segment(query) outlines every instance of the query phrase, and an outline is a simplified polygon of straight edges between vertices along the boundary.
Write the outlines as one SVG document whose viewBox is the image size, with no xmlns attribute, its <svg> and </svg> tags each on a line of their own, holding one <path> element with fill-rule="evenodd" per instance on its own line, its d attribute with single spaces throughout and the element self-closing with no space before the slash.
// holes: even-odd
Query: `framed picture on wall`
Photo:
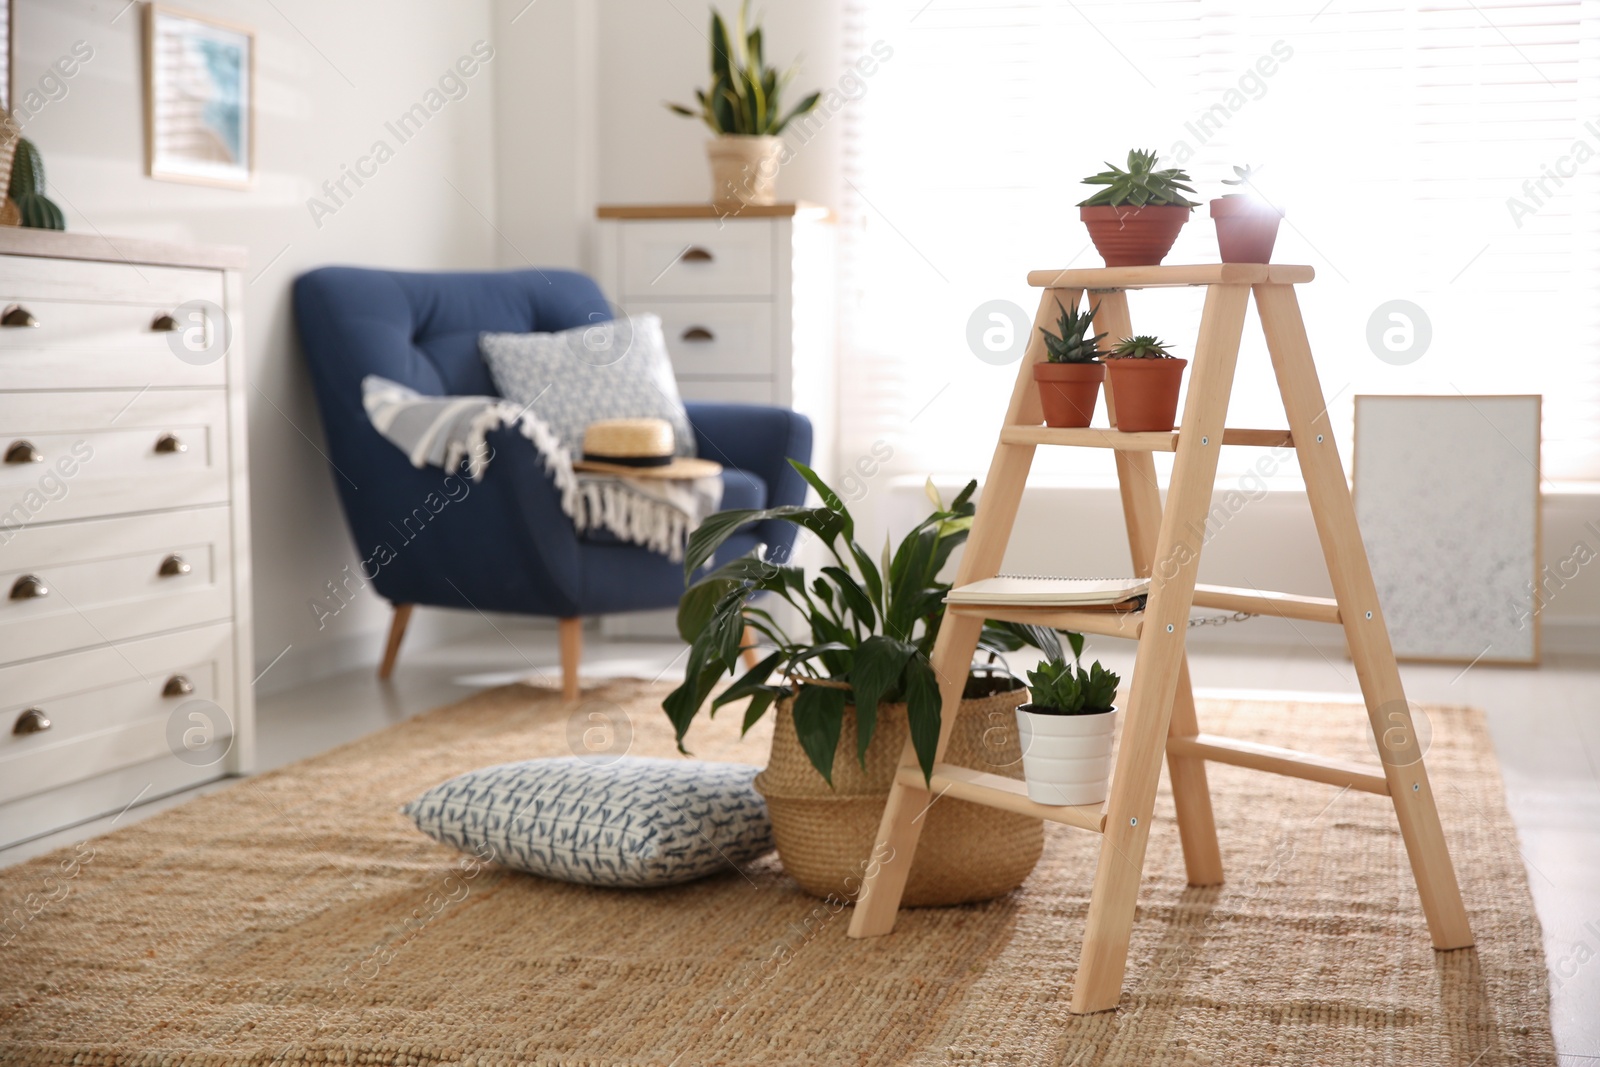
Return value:
<svg viewBox="0 0 1600 1067">
<path fill-rule="evenodd" d="M 250 29 L 153 4 L 146 5 L 145 101 L 147 172 L 152 178 L 244 188 L 252 185 L 254 166 L 254 35 Z"/>
</svg>

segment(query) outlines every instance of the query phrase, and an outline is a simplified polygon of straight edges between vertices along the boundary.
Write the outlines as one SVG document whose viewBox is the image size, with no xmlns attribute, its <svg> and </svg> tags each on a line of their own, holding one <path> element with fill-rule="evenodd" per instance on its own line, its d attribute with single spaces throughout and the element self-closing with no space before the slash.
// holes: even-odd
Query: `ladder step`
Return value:
<svg viewBox="0 0 1600 1067">
<path fill-rule="evenodd" d="M 1222 284 L 1290 284 L 1311 282 L 1315 275 L 1313 267 L 1281 264 L 1215 264 L 1149 266 L 1030 271 L 1027 284 L 1034 287 L 1072 289 L 1107 290 Z"/>
<path fill-rule="evenodd" d="M 1323 623 L 1340 624 L 1342 620 L 1339 604 L 1335 599 L 1214 585 L 1196 584 L 1193 603 L 1197 607 L 1246 612 L 1251 614 L 1275 616 Z"/>
<path fill-rule="evenodd" d="M 1076 827 L 1098 833 L 1103 833 L 1105 818 L 1102 804 L 1079 806 L 1043 805 L 1028 799 L 1025 782 L 956 765 L 936 764 L 929 784 L 925 784 L 919 767 L 900 767 L 897 773 L 898 783 L 920 789 L 931 789 L 935 795 L 968 801 L 982 805 Z"/>
<path fill-rule="evenodd" d="M 1208 734 L 1200 734 L 1192 737 L 1168 737 L 1166 748 L 1169 755 L 1198 758 L 1357 790 L 1380 795 L 1390 795 L 1390 790 L 1382 768 L 1318 756 L 1287 749 Z"/>
<path fill-rule="evenodd" d="M 1107 448 L 1125 451 L 1154 452 L 1172 452 L 1176 450 L 1181 431 L 1161 432 L 1123 432 L 1101 427 L 1075 428 L 1057 428 L 1042 426 L 1005 426 L 999 438 L 1003 444 L 1048 445 Z M 1224 429 L 1222 444 L 1261 447 L 1292 447 L 1293 440 L 1288 429 Z"/>
<path fill-rule="evenodd" d="M 946 611 L 951 614 L 1042 626 L 1078 632 L 1137 640 L 1142 630 L 1143 612 L 1084 611 L 1055 607 L 1034 607 L 1014 605 L 995 605 L 947 604 Z"/>
</svg>

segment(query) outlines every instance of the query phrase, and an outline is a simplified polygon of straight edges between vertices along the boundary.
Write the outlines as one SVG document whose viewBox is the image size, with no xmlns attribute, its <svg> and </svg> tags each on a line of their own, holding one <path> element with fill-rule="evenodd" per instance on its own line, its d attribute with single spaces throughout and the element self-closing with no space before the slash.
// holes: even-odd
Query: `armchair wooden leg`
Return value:
<svg viewBox="0 0 1600 1067">
<path fill-rule="evenodd" d="M 562 672 L 562 698 L 567 701 L 577 700 L 579 693 L 579 671 L 582 649 L 582 618 L 575 617 L 559 619 L 559 637 Z"/>
<path fill-rule="evenodd" d="M 747 624 L 744 628 L 741 643 L 743 647 L 742 658 L 747 670 L 754 667 L 760 660 L 760 654 L 757 646 L 759 638 L 755 630 Z"/>
<path fill-rule="evenodd" d="M 382 680 L 390 679 L 397 659 L 399 649 L 407 628 L 414 606 L 409 604 L 394 604 L 392 619 L 385 650 L 378 672 L 378 677 Z"/>
</svg>

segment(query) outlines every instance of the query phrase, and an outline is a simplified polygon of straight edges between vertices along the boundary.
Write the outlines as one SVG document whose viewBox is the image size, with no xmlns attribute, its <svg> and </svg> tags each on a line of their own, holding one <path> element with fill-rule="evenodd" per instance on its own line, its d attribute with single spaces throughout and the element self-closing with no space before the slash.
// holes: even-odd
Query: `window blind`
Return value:
<svg viewBox="0 0 1600 1067">
<path fill-rule="evenodd" d="M 981 309 L 1015 305 L 1030 322 L 1039 296 L 1023 280 L 1029 269 L 1100 265 L 1074 207 L 1088 192 L 1079 180 L 1139 146 L 1192 173 L 1201 202 L 1222 194 L 1233 163 L 1259 166 L 1257 188 L 1287 212 L 1274 259 L 1314 265 L 1319 279 L 1299 290 L 1331 413 L 1348 449 L 1354 395 L 1365 393 L 1544 393 L 1546 479 L 1600 481 L 1600 4 L 1597 0 L 1253 3 L 1182 0 L 1003 4 L 845 0 L 844 53 L 847 61 L 882 40 L 894 51 L 843 115 L 842 304 L 849 369 L 843 392 L 844 459 L 887 439 L 906 469 L 975 472 L 987 462 L 1016 367 L 986 362 L 967 340 L 976 314 L 989 323 L 987 341 L 1002 348 L 1011 328 Z M 1250 427 L 1284 424 L 1254 312 L 1250 313 L 1229 422 Z M 1132 293 L 1134 329 L 1162 335 L 1188 356 L 1198 322 L 1201 292 Z M 1215 261 L 1215 232 L 1204 206 L 1196 209 L 1167 262 Z M 1076 476 L 1110 476 L 1110 458 L 1096 450 L 1041 451 L 1043 469 Z M 1248 450 L 1225 451 L 1225 476 L 1258 462 Z"/>
</svg>

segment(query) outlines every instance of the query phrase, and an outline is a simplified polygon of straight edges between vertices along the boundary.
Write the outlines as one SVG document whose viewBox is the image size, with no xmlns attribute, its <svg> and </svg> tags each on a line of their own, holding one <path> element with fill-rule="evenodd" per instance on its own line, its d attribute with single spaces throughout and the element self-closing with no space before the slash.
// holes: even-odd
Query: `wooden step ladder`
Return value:
<svg viewBox="0 0 1600 1067">
<path fill-rule="evenodd" d="M 1152 584 L 1144 611 L 1118 614 L 1050 609 L 950 606 L 931 655 L 945 709 L 957 705 L 985 617 L 1139 641 L 1108 801 L 1098 806 L 1047 806 L 1029 800 L 1022 782 L 942 762 L 956 716 L 944 714 L 931 783 L 925 783 L 909 741 L 882 817 L 873 866 L 851 919 L 850 937 L 873 937 L 892 931 L 928 804 L 949 797 L 1066 824 L 1103 836 L 1070 1010 L 1079 1014 L 1118 1006 L 1163 754 L 1168 764 L 1188 882 L 1197 886 L 1221 884 L 1223 871 L 1207 780 L 1206 761 L 1232 764 L 1391 797 L 1436 950 L 1470 947 L 1472 936 L 1375 589 L 1293 285 L 1313 280 L 1310 266 L 1217 264 L 1030 272 L 1029 284 L 1044 291 L 955 582 L 960 585 L 997 575 L 1036 449 L 1040 444 L 1113 448 L 1133 565 Z M 1193 605 L 1343 625 L 1382 761 L 1372 767 L 1199 732 L 1184 646 Z M 1031 366 L 1046 356 L 1039 328 L 1054 326 L 1060 303 L 1074 309 L 1086 293 L 1099 307 L 1094 326 L 1114 339 L 1132 336 L 1126 290 L 1204 285 L 1206 294 L 1180 428 L 1167 434 L 1045 427 Z M 1221 445 L 1293 446 L 1336 595 L 1330 599 L 1195 584 Z M 1287 416 L 1288 431 L 1231 429 L 1224 426 L 1247 305 L 1253 293 Z M 1176 453 L 1164 509 L 1159 491 L 1153 452 Z M 1107 382 L 1107 405 L 1115 427 L 1115 399 Z"/>
</svg>

